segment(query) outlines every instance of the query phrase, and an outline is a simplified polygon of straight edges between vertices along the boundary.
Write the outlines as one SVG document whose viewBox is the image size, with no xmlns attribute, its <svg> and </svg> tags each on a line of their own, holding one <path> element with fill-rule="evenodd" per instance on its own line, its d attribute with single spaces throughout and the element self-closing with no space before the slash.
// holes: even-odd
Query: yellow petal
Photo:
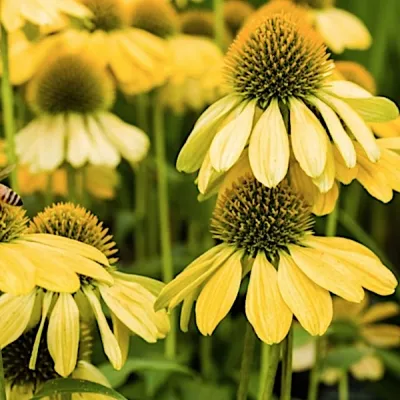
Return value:
<svg viewBox="0 0 400 400">
<path fill-rule="evenodd" d="M 331 297 L 328 291 L 322 288 L 308 278 L 295 263 L 291 257 L 281 251 L 278 272 L 278 282 L 280 291 L 285 302 L 289 307 L 300 323 L 311 335 L 324 335 L 332 320 L 332 302 Z"/>
<path fill-rule="evenodd" d="M 319 177 L 323 172 L 326 164 L 327 150 L 327 135 L 323 127 L 311 110 L 301 101 L 291 97 L 290 102 L 291 143 L 293 147 L 293 151 L 296 158 L 303 170 L 311 177 Z"/>
<path fill-rule="evenodd" d="M 36 291 L 32 291 L 30 294 L 21 296 L 15 296 L 8 294 L 3 294 L 0 298 L 0 319 L 2 324 L 2 328 L 0 331 L 0 349 L 3 349 L 4 347 L 18 339 L 23 333 L 28 325 L 32 314 L 35 302 Z"/>
<path fill-rule="evenodd" d="M 217 172 L 226 171 L 232 167 L 239 159 L 246 145 L 252 130 L 256 105 L 256 101 L 254 100 L 248 102 L 244 102 L 235 109 L 229 117 L 230 121 L 217 133 L 212 142 L 210 149 L 210 157 L 212 166 Z"/>
<path fill-rule="evenodd" d="M 112 273 L 113 277 L 117 279 L 135 283 L 139 284 L 152 293 L 153 295 L 158 296 L 161 291 L 165 286 L 165 283 L 149 277 L 140 275 L 123 273 L 118 271 L 113 271 Z"/>
<path fill-rule="evenodd" d="M 182 306 L 180 320 L 180 328 L 183 332 L 187 332 L 194 303 L 197 299 L 199 295 L 200 291 L 200 289 L 194 291 L 184 299 Z"/>
<path fill-rule="evenodd" d="M 280 343 L 286 336 L 292 323 L 293 314 L 284 301 L 278 287 L 277 271 L 267 259 L 263 252 L 259 252 L 256 257 L 252 269 L 246 299 L 246 315 L 260 340 L 270 345 L 274 343 Z"/>
<path fill-rule="evenodd" d="M 335 178 L 340 182 L 347 185 L 351 183 L 357 176 L 359 170 L 359 166 L 357 165 L 352 168 L 348 168 L 343 158 L 338 149 L 334 145 L 333 149 L 333 153 L 335 165 Z"/>
<path fill-rule="evenodd" d="M 361 286 L 356 280 L 347 267 L 341 260 L 332 256 L 325 252 L 320 250 L 293 245 L 289 247 L 290 254 L 297 266 L 313 281 L 323 288 L 349 301 L 356 302 L 360 302 L 364 296 L 364 291 Z"/>
<path fill-rule="evenodd" d="M 313 178 L 313 182 L 319 189 L 320 193 L 326 193 L 333 187 L 335 180 L 335 162 L 332 147 L 332 145 L 329 141 L 327 144 L 327 156 L 325 168 L 323 172 L 319 177 Z"/>
<path fill-rule="evenodd" d="M 368 303 L 368 296 L 366 292 L 364 298 L 360 303 L 355 303 L 347 301 L 339 297 L 335 297 L 333 300 L 333 310 L 334 320 L 348 320 L 354 323 L 359 323 L 360 315 L 365 308 L 367 307 Z"/>
<path fill-rule="evenodd" d="M 301 372 L 310 369 L 314 366 L 316 355 L 316 344 L 314 340 L 312 340 L 303 345 L 299 347 L 295 347 L 293 350 L 293 371 L 297 372 Z"/>
<path fill-rule="evenodd" d="M 383 97 L 374 97 L 370 98 L 355 99 L 347 98 L 342 99 L 348 104 L 363 118 L 365 122 L 372 123 L 379 123 L 391 121 L 397 118 L 399 114 L 398 108 L 395 103 L 388 99 Z"/>
<path fill-rule="evenodd" d="M 367 380 L 377 381 L 382 379 L 384 374 L 384 365 L 381 360 L 377 357 L 373 355 L 369 355 L 364 357 L 355 364 L 351 365 L 350 370 L 356 379 L 360 380 L 364 380 L 369 379 Z"/>
<path fill-rule="evenodd" d="M 400 137 L 395 137 L 391 138 L 385 138 L 377 139 L 377 141 L 378 145 L 382 148 L 385 148 L 393 150 L 400 150 Z M 398 119 L 399 121 L 400 119 L 400 118 Z"/>
<path fill-rule="evenodd" d="M 340 153 L 342 156 L 346 166 L 349 168 L 353 168 L 356 164 L 356 154 L 353 143 L 348 134 L 347 134 L 335 112 L 327 105 L 316 97 L 311 97 L 310 99 L 311 103 L 315 105 L 320 112 L 327 126 L 329 132 Z"/>
<path fill-rule="evenodd" d="M 114 336 L 115 336 L 120 348 L 122 357 L 122 364 L 124 365 L 127 359 L 129 354 L 130 340 L 130 332 L 129 328 L 120 321 L 115 315 L 116 314 L 111 313 L 111 316 Z"/>
<path fill-rule="evenodd" d="M 334 95 L 343 99 L 371 99 L 375 97 L 368 91 L 362 87 L 355 83 L 347 80 L 334 80 L 329 82 L 329 92 L 333 93 Z"/>
<path fill-rule="evenodd" d="M 165 307 L 172 308 L 181 302 L 188 295 L 205 281 L 209 276 L 213 274 L 215 270 L 219 268 L 222 263 L 234 252 L 234 248 L 226 245 L 219 245 L 212 248 L 192 262 L 189 266 L 172 281 L 163 288 L 154 306 L 157 311 Z"/>
<path fill-rule="evenodd" d="M 198 175 L 197 182 L 198 188 L 200 193 L 204 194 L 208 193 L 213 190 L 216 184 L 218 184 L 223 178 L 223 172 L 217 172 L 213 167 L 211 163 L 210 153 L 208 151 L 202 164 Z"/>
<path fill-rule="evenodd" d="M 360 323 L 366 324 L 375 322 L 394 317 L 400 314 L 400 307 L 398 303 L 392 302 L 380 302 L 382 303 L 377 303 L 373 305 L 367 310 L 365 312 L 360 319 Z"/>
<path fill-rule="evenodd" d="M 61 293 L 51 313 L 47 335 L 48 349 L 55 363 L 54 367 L 56 372 L 63 377 L 69 376 L 76 367 L 78 352 L 80 332 L 79 317 L 79 310 L 71 294 Z"/>
<path fill-rule="evenodd" d="M 96 296 L 91 289 L 87 288 L 83 288 L 84 293 L 86 296 L 91 306 L 96 318 L 99 328 L 102 340 L 105 353 L 109 359 L 114 368 L 118 370 L 122 368 L 122 353 L 116 338 L 111 331 L 102 309 L 99 299 Z"/>
<path fill-rule="evenodd" d="M 240 103 L 241 99 L 235 95 L 229 95 L 221 99 L 208 108 L 201 116 L 198 120 L 186 142 L 179 153 L 176 166 L 179 171 L 183 171 L 189 173 L 194 172 L 199 169 L 208 150 L 217 132 L 217 127 L 236 106 Z"/>
<path fill-rule="evenodd" d="M 278 101 L 274 98 L 268 107 L 263 113 L 255 126 L 250 140 L 249 149 L 249 159 L 254 176 L 262 183 L 268 187 L 274 187 L 280 183 L 286 175 L 288 170 L 290 152 L 288 135 L 283 118 L 279 109 Z"/>
<path fill-rule="evenodd" d="M 366 326 L 361 329 L 361 333 L 364 338 L 367 342 L 373 346 L 384 348 L 396 347 L 400 345 L 400 327 L 395 325 L 385 324 L 378 324 Z"/>
<path fill-rule="evenodd" d="M 318 190 L 314 196 L 314 202 L 313 206 L 312 211 L 315 215 L 320 216 L 330 214 L 334 209 L 336 205 L 337 200 L 339 196 L 339 185 L 335 182 L 330 190 L 326 193 L 320 193 Z"/>
<path fill-rule="evenodd" d="M 196 320 L 198 328 L 203 335 L 211 335 L 218 324 L 228 313 L 232 306 L 238 294 L 241 281 L 242 272 L 241 259 L 243 255 L 241 251 L 236 251 L 212 276 L 201 291 L 196 303 Z"/>
</svg>

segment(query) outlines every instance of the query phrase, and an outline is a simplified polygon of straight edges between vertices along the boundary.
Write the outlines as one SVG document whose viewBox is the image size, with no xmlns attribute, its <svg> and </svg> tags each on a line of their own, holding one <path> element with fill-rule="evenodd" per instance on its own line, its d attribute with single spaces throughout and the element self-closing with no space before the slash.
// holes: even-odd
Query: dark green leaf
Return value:
<svg viewBox="0 0 400 400">
<path fill-rule="evenodd" d="M 78 379 L 62 378 L 47 381 L 40 391 L 33 396 L 31 400 L 37 400 L 42 398 L 47 397 L 53 396 L 61 394 L 84 393 L 93 393 L 101 395 L 110 397 L 110 399 L 122 400 L 126 400 L 126 398 L 114 390 L 94 382 Z"/>
<path fill-rule="evenodd" d="M 388 369 L 394 373 L 395 375 L 400 376 L 400 354 L 396 353 L 397 352 L 386 350 L 376 349 L 376 353 L 382 360 L 387 368 Z"/>
</svg>

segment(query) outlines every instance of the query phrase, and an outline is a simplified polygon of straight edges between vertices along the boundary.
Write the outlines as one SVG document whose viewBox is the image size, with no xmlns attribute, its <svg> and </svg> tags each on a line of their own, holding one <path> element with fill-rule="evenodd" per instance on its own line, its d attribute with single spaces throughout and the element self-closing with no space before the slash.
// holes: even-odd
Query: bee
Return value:
<svg viewBox="0 0 400 400">
<path fill-rule="evenodd" d="M 10 188 L 9 187 L 5 185 L 0 183 L 0 201 L 12 206 L 22 206 L 23 202 L 20 196 Z M 6 167 L 0 171 L 0 181 L 1 181 L 7 177 L 13 169 L 15 165 L 11 165 Z"/>
</svg>

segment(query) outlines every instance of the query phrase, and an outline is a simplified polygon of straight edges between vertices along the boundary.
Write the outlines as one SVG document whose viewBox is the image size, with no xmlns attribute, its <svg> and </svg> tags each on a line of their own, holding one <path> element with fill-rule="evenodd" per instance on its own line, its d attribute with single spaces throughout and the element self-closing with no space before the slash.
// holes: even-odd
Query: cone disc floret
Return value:
<svg viewBox="0 0 400 400">
<path fill-rule="evenodd" d="M 211 222 L 211 230 L 214 238 L 243 250 L 249 255 L 253 257 L 260 251 L 264 251 L 267 257 L 271 260 L 275 258 L 278 251 L 287 249 L 289 244 L 300 244 L 303 237 L 310 232 L 313 224 L 310 207 L 301 196 L 293 191 L 285 182 L 274 188 L 268 188 L 249 175 L 238 179 L 218 200 Z"/>
<path fill-rule="evenodd" d="M 18 238 L 22 235 L 27 232 L 27 225 L 28 219 L 25 215 L 26 212 L 20 207 L 11 206 L 7 204 L 3 203 L 0 206 L 0 243 L 6 243 Z"/>
<path fill-rule="evenodd" d="M 88 26 L 92 32 L 93 31 L 100 30 L 108 32 L 119 29 L 123 28 L 126 24 L 126 17 L 125 10 L 121 1 L 119 0 L 83 0 L 83 4 L 91 11 L 93 16 Z"/>
<path fill-rule="evenodd" d="M 39 113 L 55 114 L 68 112 L 87 113 L 91 113 L 109 108 L 114 100 L 114 87 L 112 81 L 107 72 L 84 56 L 76 54 L 61 54 L 47 64 L 28 87 L 28 100 L 33 110 Z"/>
<path fill-rule="evenodd" d="M 103 227 L 103 223 L 99 221 L 97 217 L 89 211 L 82 207 L 71 203 L 58 203 L 48 207 L 42 212 L 38 213 L 33 219 L 30 225 L 30 231 L 34 233 L 46 233 L 70 238 L 92 246 L 96 248 L 104 254 L 108 259 L 110 264 L 114 264 L 117 260 L 114 256 L 118 251 L 114 241 L 112 241 L 112 235 L 108 235 L 108 229 Z"/>
<path fill-rule="evenodd" d="M 284 102 L 291 97 L 304 98 L 320 89 L 323 85 L 333 66 L 332 61 L 328 60 L 326 48 L 321 39 L 312 29 L 309 25 L 302 21 L 294 14 L 280 12 L 262 16 L 261 20 L 255 20 L 241 32 L 230 48 L 226 58 L 227 74 L 227 79 L 234 91 L 248 100 L 257 99 L 260 108 L 265 109 L 271 98 L 277 98 Z"/>
</svg>

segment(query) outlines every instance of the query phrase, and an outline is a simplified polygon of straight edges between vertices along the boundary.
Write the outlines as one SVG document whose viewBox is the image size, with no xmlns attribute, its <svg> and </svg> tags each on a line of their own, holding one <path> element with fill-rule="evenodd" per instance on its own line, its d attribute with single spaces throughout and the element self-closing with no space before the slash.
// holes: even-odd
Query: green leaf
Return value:
<svg viewBox="0 0 400 400">
<path fill-rule="evenodd" d="M 181 380 L 181 391 L 183 399 L 198 400 L 212 399 L 219 400 L 230 400 L 234 398 L 234 391 L 232 386 L 221 384 L 208 384 L 204 382 L 199 381 L 195 381 Z"/>
<path fill-rule="evenodd" d="M 400 354 L 397 353 L 393 351 L 386 350 L 376 349 L 376 354 L 380 357 L 387 368 L 389 370 L 393 372 L 396 376 L 400 376 Z"/>
<path fill-rule="evenodd" d="M 331 367 L 335 368 L 348 369 L 352 365 L 360 360 L 365 356 L 370 353 L 370 349 L 362 349 L 351 346 L 345 346 L 335 349 L 331 350 L 327 355 L 324 360 L 323 364 L 324 368 Z"/>
<path fill-rule="evenodd" d="M 123 400 L 127 400 L 126 398 L 114 390 L 97 383 L 89 381 L 78 379 L 63 378 L 59 378 L 46 382 L 42 389 L 31 398 L 31 400 L 37 400 L 42 398 L 47 397 L 53 396 L 61 394 L 84 393 L 93 393 L 101 395 L 110 397 L 110 399 Z"/>
<path fill-rule="evenodd" d="M 156 371 L 164 371 L 174 373 L 179 373 L 194 376 L 195 372 L 188 368 L 175 362 L 163 359 L 155 360 L 130 358 L 119 371 L 114 370 L 110 364 L 106 363 L 99 367 L 100 371 L 106 376 L 113 387 L 117 388 L 125 383 L 131 373 L 149 370 Z"/>
</svg>

